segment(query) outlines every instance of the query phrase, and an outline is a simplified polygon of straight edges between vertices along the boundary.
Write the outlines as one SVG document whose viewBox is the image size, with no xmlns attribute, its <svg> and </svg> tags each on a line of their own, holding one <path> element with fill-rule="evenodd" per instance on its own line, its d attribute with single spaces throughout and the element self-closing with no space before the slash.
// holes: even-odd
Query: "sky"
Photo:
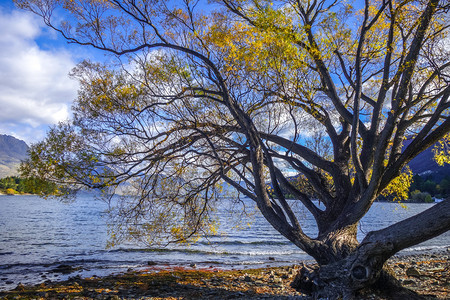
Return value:
<svg viewBox="0 0 450 300">
<path fill-rule="evenodd" d="M 55 33 L 45 26 L 40 18 L 28 12 L 17 9 L 11 0 L 0 0 L 0 134 L 6 134 L 24 140 L 28 145 L 43 139 L 49 126 L 70 118 L 70 107 L 77 94 L 77 82 L 68 75 L 71 70 L 77 63 L 90 56 L 89 49 L 81 49 L 69 44 Z"/>
<path fill-rule="evenodd" d="M 22 140 L 29 144 L 42 140 L 51 126 L 67 119 L 71 116 L 70 106 L 77 95 L 77 82 L 69 77 L 69 73 L 76 65 L 84 59 L 98 59 L 99 55 L 92 49 L 68 43 L 54 31 L 46 26 L 40 18 L 30 12 L 18 9 L 14 5 L 13 0 L 0 0 L 0 134 L 11 135 Z"/>
</svg>

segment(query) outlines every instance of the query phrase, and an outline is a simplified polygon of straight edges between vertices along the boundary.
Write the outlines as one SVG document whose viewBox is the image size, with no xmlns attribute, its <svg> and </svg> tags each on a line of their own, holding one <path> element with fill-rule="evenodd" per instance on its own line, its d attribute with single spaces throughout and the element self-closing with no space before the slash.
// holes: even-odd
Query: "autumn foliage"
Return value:
<svg viewBox="0 0 450 300">
<path fill-rule="evenodd" d="M 19 6 L 34 12 L 70 42 L 93 47 L 112 55 L 106 63 L 81 62 L 72 74 L 80 83 L 79 95 L 74 104 L 72 119 L 53 128 L 45 140 L 31 147 L 31 159 L 22 167 L 23 173 L 59 183 L 63 192 L 84 187 L 102 190 L 106 199 L 115 193 L 125 196 L 111 209 L 113 240 L 134 239 L 153 244 L 168 240 L 187 242 L 215 228 L 211 212 L 229 190 L 235 190 L 231 198 L 250 197 L 270 224 L 289 240 L 315 258 L 322 268 L 304 274 L 316 283 L 308 292 L 317 295 L 351 295 L 380 281 L 392 281 L 383 268 L 386 259 L 400 250 L 447 231 L 450 225 L 449 202 L 445 201 L 412 219 L 369 234 L 360 243 L 357 238 L 357 225 L 379 195 L 405 196 L 413 174 L 405 167 L 409 161 L 439 140 L 444 146 L 435 150 L 438 162 L 447 162 L 446 137 L 450 129 L 449 30 L 447 1 L 399 1 L 389 0 L 365 1 L 365 5 L 356 8 L 346 1 L 261 1 L 227 0 L 207 2 L 185 1 L 180 2 L 115 0 L 94 1 L 16 0 Z M 308 209 L 317 223 L 318 236 L 308 236 L 303 230 L 300 216 L 294 212 L 283 191 L 287 192 Z M 294 185 L 288 178 L 292 175 L 302 176 L 304 185 Z M 405 137 L 413 141 L 404 147 Z M 64 16 L 61 23 L 55 15 Z"/>
</svg>

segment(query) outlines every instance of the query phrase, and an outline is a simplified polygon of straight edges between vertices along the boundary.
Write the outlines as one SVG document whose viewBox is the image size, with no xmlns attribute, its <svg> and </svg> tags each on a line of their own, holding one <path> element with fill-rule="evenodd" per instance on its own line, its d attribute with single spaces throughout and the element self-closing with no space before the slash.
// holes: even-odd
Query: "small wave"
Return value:
<svg viewBox="0 0 450 300">
<path fill-rule="evenodd" d="M 258 250 L 238 251 L 227 251 L 223 253 L 223 254 L 232 255 L 254 256 L 268 256 L 287 255 L 304 255 L 307 253 L 303 251 L 299 249 L 300 250 L 281 250 L 271 249 L 266 251 Z M 222 253 L 220 251 L 219 253 L 222 254 Z"/>
<path fill-rule="evenodd" d="M 185 255 L 195 254 L 208 255 L 229 255 L 248 256 L 271 255 L 302 255 L 307 254 L 300 249 L 293 248 L 293 249 L 280 250 L 275 248 L 274 249 L 260 250 L 261 249 L 255 250 L 256 249 L 249 250 L 241 249 L 237 250 L 225 249 L 221 249 L 218 247 L 211 247 L 211 249 L 196 249 L 182 248 L 178 249 L 162 248 L 146 248 L 142 249 L 130 248 L 132 249 L 125 248 L 110 250 L 112 252 L 123 252 L 164 253 L 179 253 Z"/>
<path fill-rule="evenodd" d="M 153 253 L 162 253 L 160 254 L 169 253 L 173 253 L 188 254 L 186 255 L 193 254 L 205 254 L 209 255 L 220 254 L 227 254 L 227 251 L 216 251 L 210 250 L 190 249 L 182 248 L 178 249 L 174 248 L 146 248 L 142 249 L 134 248 L 129 249 L 121 248 L 120 249 L 110 250 L 112 252 L 132 252 Z"/>
<path fill-rule="evenodd" d="M 203 242 L 198 242 L 197 244 L 210 246 L 211 245 L 219 245 L 230 246 L 237 245 L 235 246 L 244 245 L 258 245 L 277 246 L 281 245 L 285 246 L 292 245 L 292 243 L 288 241 L 253 241 L 249 242 L 245 241 L 215 241 L 207 242 L 209 241 L 205 241 Z"/>
<path fill-rule="evenodd" d="M 439 252 L 440 251 L 444 251 L 450 247 L 450 245 L 431 245 L 429 246 L 420 246 L 408 248 L 401 251 L 401 253 L 407 253 L 405 252 L 412 253 L 419 253 L 433 251 Z"/>
<path fill-rule="evenodd" d="M 119 252 L 141 252 L 146 253 L 144 252 L 155 253 L 159 253 L 157 252 L 163 253 L 168 252 L 166 253 L 177 252 L 202 252 L 199 250 L 186 249 L 166 248 L 120 248 L 107 251 L 112 253 Z"/>
<path fill-rule="evenodd" d="M 57 267 L 61 265 L 80 266 L 90 265 L 95 264 L 105 265 L 112 264 L 127 264 L 131 261 L 123 260 L 116 260 L 110 259 L 112 260 L 102 259 L 77 259 L 75 260 L 61 260 L 45 263 L 15 263 L 0 265 L 0 269 L 9 269 L 13 268 L 28 269 L 35 269 L 39 268 L 52 269 Z"/>
</svg>

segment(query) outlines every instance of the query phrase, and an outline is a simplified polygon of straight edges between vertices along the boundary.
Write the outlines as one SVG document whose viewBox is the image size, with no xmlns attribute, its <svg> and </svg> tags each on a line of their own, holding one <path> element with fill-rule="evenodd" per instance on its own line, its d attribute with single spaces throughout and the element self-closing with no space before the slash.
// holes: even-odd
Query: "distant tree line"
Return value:
<svg viewBox="0 0 450 300">
<path fill-rule="evenodd" d="M 36 178 L 22 178 L 14 176 L 8 176 L 10 177 L 0 178 L 0 192 L 7 194 L 33 194 L 48 195 L 56 193 L 56 186 L 54 183 L 46 182 L 40 179 Z"/>
<path fill-rule="evenodd" d="M 437 183 L 431 176 L 421 176 L 417 174 L 413 176 L 413 180 L 410 187 L 410 200 L 413 202 L 433 202 L 433 197 L 438 198 L 446 198 L 450 196 L 450 176 L 448 175 L 446 176 Z"/>
</svg>

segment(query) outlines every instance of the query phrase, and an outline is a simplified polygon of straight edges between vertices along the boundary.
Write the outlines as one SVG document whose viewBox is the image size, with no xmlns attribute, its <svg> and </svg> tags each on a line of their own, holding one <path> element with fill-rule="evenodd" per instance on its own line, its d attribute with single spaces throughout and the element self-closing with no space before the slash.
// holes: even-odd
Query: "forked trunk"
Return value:
<svg viewBox="0 0 450 300">
<path fill-rule="evenodd" d="M 339 244 L 342 250 L 341 254 L 328 252 L 330 263 L 310 266 L 306 265 L 301 266 L 300 270 L 291 285 L 295 289 L 305 294 L 312 296 L 316 299 L 366 299 L 368 294 L 380 294 L 389 299 L 424 299 L 419 295 L 403 287 L 395 277 L 393 273 L 384 263 L 386 260 L 383 256 L 374 254 L 372 250 L 363 250 L 366 248 L 355 248 L 355 240 L 340 237 L 339 242 L 335 241 L 333 244 Z M 347 251 L 352 248 L 355 250 L 349 254 Z M 328 254 L 322 253 L 323 258 Z"/>
<path fill-rule="evenodd" d="M 303 293 L 314 297 L 314 299 L 327 299 L 331 300 L 338 299 L 367 299 L 372 294 L 380 295 L 384 298 L 401 300 L 406 299 L 424 299 L 423 297 L 412 291 L 402 286 L 400 282 L 395 277 L 392 271 L 386 266 L 378 271 L 378 275 L 374 278 L 373 282 L 369 281 L 362 282 L 358 280 L 359 276 L 363 277 L 362 269 L 355 272 L 349 276 L 349 272 L 347 267 L 350 263 L 346 258 L 341 261 L 330 265 L 316 266 L 309 266 L 303 265 L 291 285 L 295 289 Z M 371 266 L 366 266 L 369 270 Z"/>
<path fill-rule="evenodd" d="M 344 228 L 340 229 L 327 234 L 327 236 L 319 237 L 321 241 L 323 241 L 326 247 L 326 251 L 319 250 L 322 257 L 320 260 L 316 260 L 322 265 L 327 265 L 341 260 L 345 258 L 355 251 L 355 249 L 359 246 L 359 242 L 357 240 L 357 225 L 355 224 Z"/>
<path fill-rule="evenodd" d="M 292 284 L 294 288 L 303 293 L 312 295 L 316 298 L 335 299 L 364 299 L 364 296 L 357 296 L 365 293 L 375 291 L 381 292 L 389 299 L 422 299 L 422 297 L 413 292 L 402 287 L 385 265 L 386 261 L 397 252 L 444 233 L 450 229 L 450 198 L 419 214 L 399 222 L 381 230 L 368 233 L 359 246 L 355 234 L 356 227 L 338 231 L 327 235 L 325 241 L 330 251 L 317 250 L 321 253 L 308 253 L 317 259 L 318 265 L 313 267 L 303 266 Z"/>
</svg>

